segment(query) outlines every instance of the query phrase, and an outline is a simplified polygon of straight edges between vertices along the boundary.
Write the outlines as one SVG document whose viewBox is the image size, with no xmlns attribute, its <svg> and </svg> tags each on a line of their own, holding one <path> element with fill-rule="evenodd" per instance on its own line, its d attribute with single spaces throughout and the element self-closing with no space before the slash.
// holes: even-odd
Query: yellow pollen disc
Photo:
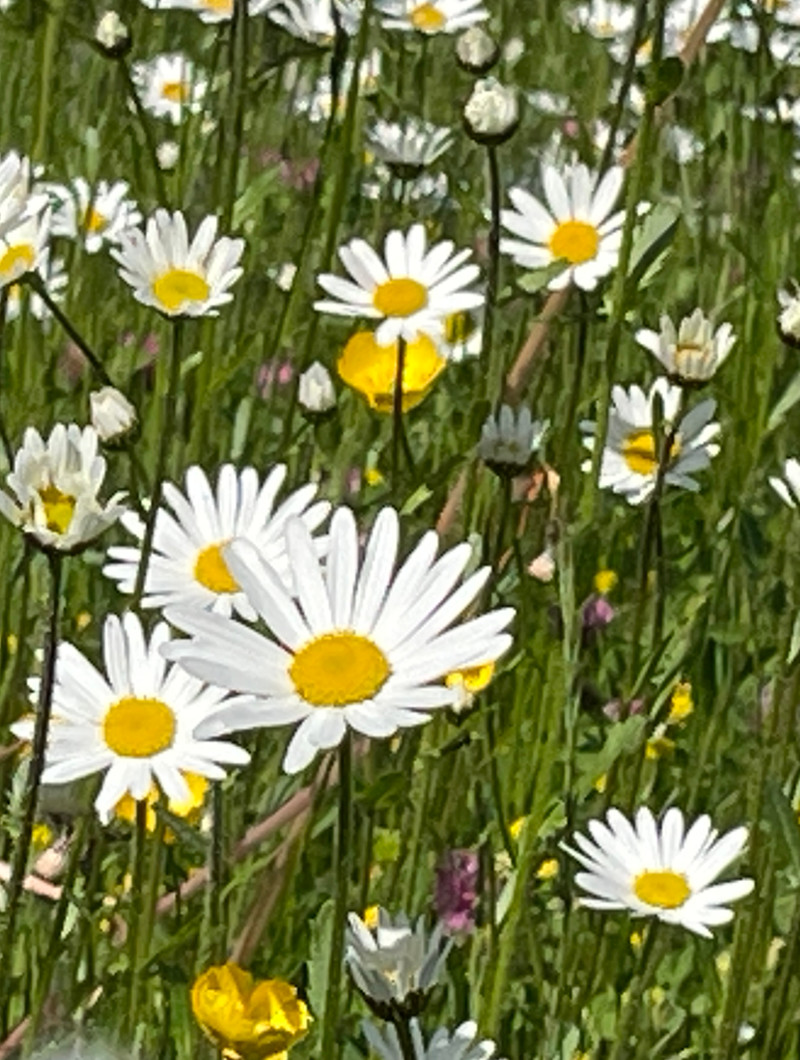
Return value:
<svg viewBox="0 0 800 1060">
<path fill-rule="evenodd" d="M 398 279 L 390 279 L 376 288 L 373 294 L 373 305 L 380 312 L 386 316 L 395 317 L 408 317 L 424 308 L 428 302 L 428 290 L 424 285 L 412 279 L 402 278 Z"/>
<path fill-rule="evenodd" d="M 445 338 L 448 344 L 453 345 L 457 343 L 462 343 L 467 341 L 475 331 L 476 325 L 474 318 L 470 313 L 465 311 L 452 314 L 446 317 L 444 326 Z"/>
<path fill-rule="evenodd" d="M 73 516 L 77 498 L 63 492 L 51 484 L 38 492 L 44 509 L 47 529 L 56 533 L 63 534 L 67 532 Z"/>
<path fill-rule="evenodd" d="M 559 224 L 551 236 L 549 242 L 549 247 L 555 258 L 564 259 L 571 264 L 578 264 L 591 260 L 596 256 L 599 245 L 599 235 L 595 226 L 586 222 L 574 220 L 569 220 Z"/>
<path fill-rule="evenodd" d="M 233 0 L 201 0 L 201 7 L 206 10 L 221 14 L 233 14 Z"/>
<path fill-rule="evenodd" d="M 213 592 L 220 593 L 231 593 L 239 591 L 239 585 L 232 576 L 222 555 L 222 548 L 227 542 L 208 546 L 196 555 L 194 570 L 194 577 L 202 585 Z"/>
<path fill-rule="evenodd" d="M 685 367 L 690 365 L 697 360 L 699 353 L 703 362 L 708 362 L 710 352 L 708 346 L 704 345 L 689 343 L 683 343 L 675 348 L 674 359 L 675 365 L 678 371 L 683 371 Z"/>
<path fill-rule="evenodd" d="M 410 15 L 410 20 L 415 29 L 425 32 L 435 32 L 440 30 L 446 25 L 446 16 L 432 3 L 427 2 L 419 5 L 413 9 Z"/>
<path fill-rule="evenodd" d="M 186 302 L 203 302 L 209 297 L 210 287 L 202 276 L 195 272 L 179 268 L 172 268 L 158 277 L 152 284 L 152 292 L 156 299 L 166 309 L 171 312 L 178 311 Z"/>
<path fill-rule="evenodd" d="M 103 738 L 109 749 L 116 754 L 125 757 L 148 758 L 172 746 L 176 728 L 175 715 L 166 703 L 158 699 L 132 696 L 125 696 L 110 707 L 103 720 Z"/>
<path fill-rule="evenodd" d="M 353 632 L 345 631 L 324 634 L 310 641 L 298 650 L 289 669 L 289 675 L 300 695 L 313 706 L 345 706 L 369 699 L 381 689 L 391 672 L 388 661 L 380 648 L 369 639 Z"/>
<path fill-rule="evenodd" d="M 0 257 L 0 276 L 13 273 L 18 276 L 33 269 L 36 256 L 34 247 L 30 244 L 19 244 L 8 248 Z"/>
<path fill-rule="evenodd" d="M 90 207 L 85 214 L 83 224 L 87 232 L 92 233 L 98 233 L 104 230 L 108 222 L 107 218 L 93 207 Z"/>
<path fill-rule="evenodd" d="M 180 104 L 187 103 L 190 99 L 191 91 L 189 83 L 185 81 L 173 81 L 162 84 L 162 97 L 170 102 Z"/>
<path fill-rule="evenodd" d="M 622 447 L 622 455 L 631 471 L 641 475 L 650 475 L 655 474 L 658 468 L 658 459 L 656 453 L 656 445 L 652 430 L 647 429 L 632 431 L 625 440 Z M 680 441 L 676 438 L 672 444 L 669 456 L 670 463 L 676 459 L 680 452 Z"/>
<path fill-rule="evenodd" d="M 667 870 L 646 871 L 639 874 L 634 881 L 633 888 L 635 895 L 643 902 L 649 905 L 670 909 L 683 905 L 691 893 L 686 877 L 682 874 Z"/>
</svg>

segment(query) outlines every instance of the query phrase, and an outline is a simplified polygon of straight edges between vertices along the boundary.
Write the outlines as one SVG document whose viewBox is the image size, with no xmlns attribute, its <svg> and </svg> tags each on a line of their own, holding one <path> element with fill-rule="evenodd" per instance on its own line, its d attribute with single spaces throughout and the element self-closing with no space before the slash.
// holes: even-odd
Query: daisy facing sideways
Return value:
<svg viewBox="0 0 800 1060">
<path fill-rule="evenodd" d="M 87 252 L 93 254 L 99 251 L 105 243 L 116 243 L 121 232 L 139 223 L 143 219 L 135 203 L 127 198 L 129 187 L 127 181 L 117 181 L 112 184 L 100 180 L 94 188 L 82 177 L 73 178 L 71 186 L 57 185 L 49 186 L 48 190 L 54 202 L 54 211 L 52 221 L 52 234 L 82 241 Z"/>
<path fill-rule="evenodd" d="M 146 229 L 130 228 L 120 234 L 118 248 L 112 249 L 111 255 L 119 264 L 119 276 L 130 286 L 137 301 L 171 317 L 216 315 L 219 307 L 231 301 L 233 296 L 229 289 L 240 277 L 243 271 L 239 264 L 245 245 L 243 240 L 226 237 L 217 238 L 218 219 L 211 215 L 204 219 L 190 243 L 185 218 L 179 210 L 172 214 L 160 207 L 147 221 Z"/>
<path fill-rule="evenodd" d="M 335 300 L 316 301 L 314 309 L 332 314 L 381 320 L 375 332 L 376 342 L 383 347 L 389 345 L 401 337 L 411 342 L 422 332 L 439 341 L 443 337 L 445 320 L 450 314 L 481 307 L 484 302 L 484 294 L 467 289 L 479 277 L 478 265 L 465 263 L 472 253 L 469 248 L 454 253 L 454 244 L 447 239 L 428 248 L 424 226 L 416 223 L 405 233 L 395 229 L 389 232 L 384 242 L 384 261 L 365 240 L 355 239 L 339 249 L 339 257 L 353 280 L 345 280 L 329 273 L 318 276 L 318 284 Z"/>
<path fill-rule="evenodd" d="M 222 550 L 233 540 L 246 540 L 256 547 L 288 589 L 292 584 L 284 537 L 287 521 L 298 516 L 312 533 L 326 519 L 330 506 L 326 501 L 312 502 L 317 491 L 316 484 L 308 484 L 288 495 L 276 508 L 276 502 L 288 469 L 282 464 L 273 468 L 262 483 L 256 470 L 250 466 L 239 471 L 230 463 L 219 468 L 215 494 L 202 468 L 192 465 L 185 474 L 185 494 L 170 482 L 163 483 L 163 496 L 172 513 L 162 506 L 156 516 L 153 546 L 145 579 L 143 607 L 183 606 L 210 609 L 229 616 L 234 610 L 245 619 L 254 620 L 256 613 L 225 562 Z M 115 546 L 108 550 L 109 563 L 102 570 L 124 592 L 133 593 L 141 556 L 139 547 Z M 123 518 L 123 525 L 141 541 L 145 526 L 134 512 Z M 316 554 L 323 555 L 325 538 L 316 538 Z"/>
<path fill-rule="evenodd" d="M 674 431 L 664 473 L 664 484 L 697 491 L 699 487 L 692 474 L 709 466 L 711 458 L 718 454 L 719 447 L 714 440 L 720 431 L 719 423 L 711 421 L 717 405 L 713 399 L 704 400 L 679 420 L 682 389 L 661 378 L 656 380 L 646 395 L 637 385 L 627 389 L 619 386 L 612 388 L 612 400 L 600 471 L 599 486 L 625 496 L 630 504 L 637 505 L 648 499 L 655 488 L 658 477 L 662 442 L 654 436 L 654 402 L 657 394 L 662 402 L 665 433 Z M 580 425 L 584 433 L 583 444 L 592 450 L 597 443 L 594 423 L 585 422 Z M 586 462 L 583 470 L 590 470 L 591 462 Z"/>
<path fill-rule="evenodd" d="M 417 1019 L 413 1018 L 409 1020 L 410 1037 L 416 1060 L 489 1060 L 495 1055 L 496 1044 L 488 1039 L 479 1039 L 477 1023 L 470 1021 L 460 1024 L 452 1034 L 444 1027 L 437 1029 L 426 1043 Z M 395 1026 L 388 1023 L 381 1028 L 365 1020 L 362 1024 L 362 1029 L 373 1052 L 381 1060 L 405 1060 L 407 1053 L 401 1045 Z"/>
<path fill-rule="evenodd" d="M 401 0 L 378 0 L 377 9 L 383 17 L 382 24 L 383 28 L 418 32 L 426 35 L 447 34 L 457 33 L 489 18 L 489 12 L 480 0 Z"/>
<path fill-rule="evenodd" d="M 726 359 L 736 341 L 731 323 L 724 323 L 716 330 L 698 307 L 691 315 L 682 319 L 677 330 L 671 319 L 666 315 L 661 316 L 659 333 L 649 329 L 641 329 L 636 332 L 636 341 L 655 356 L 661 363 L 669 379 L 674 382 L 686 385 L 697 385 L 707 382 Z"/>
<path fill-rule="evenodd" d="M 621 167 L 613 166 L 601 177 L 582 164 L 567 165 L 562 171 L 546 163 L 541 169 L 544 203 L 522 188 L 511 188 L 509 193 L 514 209 L 501 211 L 502 225 L 517 238 L 501 240 L 501 251 L 510 255 L 519 266 L 536 271 L 562 261 L 564 268 L 549 283 L 549 290 L 560 290 L 573 283 L 582 290 L 593 290 L 601 278 L 609 274 L 617 264 L 624 220 L 624 211 L 613 212 L 623 186 L 624 173 Z"/>
<path fill-rule="evenodd" d="M 492 662 L 510 648 L 511 636 L 504 632 L 515 612 L 507 607 L 453 625 L 478 596 L 489 574 L 488 567 L 475 572 L 456 588 L 471 555 L 470 545 L 461 544 L 436 559 L 438 535 L 429 531 L 397 571 L 400 519 L 392 507 L 380 510 L 361 556 L 357 523 L 350 509 L 337 508 L 331 520 L 328 560 L 321 565 L 308 528 L 298 519 L 289 520 L 286 531 L 287 550 L 297 596 L 295 600 L 252 544 L 234 541 L 223 553 L 229 568 L 275 640 L 222 615 L 168 607 L 167 620 L 192 638 L 165 646 L 165 653 L 191 673 L 253 697 L 221 710 L 200 729 L 207 736 L 245 729 L 298 723 L 282 764 L 287 773 L 299 773 L 322 751 L 339 745 L 348 728 L 377 739 L 429 720 L 430 711 L 451 705 L 456 693 L 444 683 L 450 671 Z"/>
<path fill-rule="evenodd" d="M 232 743 L 197 738 L 197 725 L 223 702 L 227 693 L 219 688 L 206 686 L 177 667 L 167 667 L 161 650 L 171 637 L 166 623 L 158 623 L 148 644 L 138 618 L 129 612 L 121 620 L 112 614 L 105 621 L 103 643 L 105 673 L 101 673 L 73 646 L 65 642 L 58 647 L 52 717 L 48 737 L 45 769 L 41 780 L 46 784 L 63 784 L 105 770 L 105 776 L 94 806 L 102 822 L 107 823 L 116 805 L 127 794 L 137 801 L 146 799 L 155 780 L 168 799 L 187 800 L 191 794 L 184 774 L 191 773 L 217 781 L 226 775 L 220 764 L 246 765 L 250 754 Z M 21 739 L 32 740 L 35 721 L 26 718 L 12 725 L 12 731 Z"/>
<path fill-rule="evenodd" d="M 727 905 L 751 893 L 755 882 L 748 877 L 714 885 L 714 880 L 743 852 L 748 836 L 748 829 L 741 826 L 720 837 L 707 815 L 700 816 L 687 831 L 681 811 L 673 807 L 667 811 L 659 827 L 650 810 L 641 806 L 632 824 L 618 809 L 608 810 L 605 823 L 594 819 L 588 823 L 591 840 L 577 832 L 573 838 L 575 847 L 563 846 L 587 871 L 576 873 L 576 883 L 592 897 L 580 897 L 581 904 L 592 909 L 611 910 L 627 909 L 637 916 L 655 916 L 662 921 L 679 925 L 699 935 L 711 937 L 709 928 L 729 922 L 734 915 Z"/>
</svg>

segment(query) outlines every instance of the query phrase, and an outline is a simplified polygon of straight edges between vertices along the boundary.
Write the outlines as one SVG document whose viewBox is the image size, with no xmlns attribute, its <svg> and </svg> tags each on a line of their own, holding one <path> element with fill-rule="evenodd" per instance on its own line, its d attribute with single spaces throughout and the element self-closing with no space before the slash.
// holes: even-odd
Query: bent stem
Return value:
<svg viewBox="0 0 800 1060">
<path fill-rule="evenodd" d="M 34 273 L 29 273 L 24 280 L 42 300 L 71 340 L 79 349 L 89 362 L 92 368 L 102 382 L 106 385 L 114 385 L 101 361 L 64 313 L 48 292 L 42 278 Z"/>
</svg>

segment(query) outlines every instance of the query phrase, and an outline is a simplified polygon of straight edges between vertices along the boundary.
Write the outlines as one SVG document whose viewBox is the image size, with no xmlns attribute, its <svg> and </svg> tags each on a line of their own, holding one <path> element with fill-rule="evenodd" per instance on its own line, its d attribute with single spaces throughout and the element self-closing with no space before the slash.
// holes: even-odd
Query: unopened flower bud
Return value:
<svg viewBox="0 0 800 1060">
<path fill-rule="evenodd" d="M 487 72 L 496 62 L 499 57 L 499 47 L 492 37 L 480 25 L 474 25 L 460 35 L 456 43 L 456 54 L 459 65 L 470 73 L 481 74 Z"/>
<path fill-rule="evenodd" d="M 528 566 L 528 572 L 531 576 L 544 583 L 548 583 L 552 581 L 554 577 L 556 569 L 556 563 L 552 554 L 549 550 L 545 550 L 535 558 Z"/>
<path fill-rule="evenodd" d="M 800 349 L 800 294 L 794 281 L 787 290 L 778 290 L 778 299 L 781 309 L 777 319 L 779 333 L 783 341 L 789 345 Z"/>
<path fill-rule="evenodd" d="M 132 39 L 129 29 L 115 10 L 109 10 L 100 19 L 95 30 L 95 40 L 101 51 L 110 58 L 122 58 L 130 51 L 132 44 Z"/>
<path fill-rule="evenodd" d="M 477 142 L 492 147 L 504 142 L 512 136 L 518 127 L 520 118 L 519 111 L 518 94 L 516 88 L 503 86 L 495 78 L 487 78 L 477 82 L 470 97 L 465 106 L 463 115 L 467 134 Z"/>
<path fill-rule="evenodd" d="M 158 145 L 156 149 L 156 155 L 159 166 L 162 170 L 167 171 L 174 169 L 178 162 L 180 150 L 178 145 L 175 141 L 167 140 Z"/>
<path fill-rule="evenodd" d="M 336 396 L 332 380 L 329 371 L 319 362 L 314 362 L 306 371 L 301 374 L 298 385 L 298 400 L 302 408 L 308 413 L 315 416 L 325 415 L 333 410 L 336 406 Z"/>
<path fill-rule="evenodd" d="M 106 386 L 90 394 L 91 422 L 100 440 L 106 443 L 118 442 L 137 426 L 137 416 L 135 408 L 119 390 L 110 386 Z"/>
</svg>

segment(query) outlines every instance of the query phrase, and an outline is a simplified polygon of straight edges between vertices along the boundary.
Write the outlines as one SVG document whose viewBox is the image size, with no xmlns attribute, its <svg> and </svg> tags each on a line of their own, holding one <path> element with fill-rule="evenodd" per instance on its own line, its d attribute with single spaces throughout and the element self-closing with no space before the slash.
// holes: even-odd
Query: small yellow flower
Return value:
<svg viewBox="0 0 800 1060">
<path fill-rule="evenodd" d="M 509 826 L 509 833 L 512 839 L 518 841 L 521 833 L 526 821 L 526 816 L 523 815 L 515 819 Z"/>
<path fill-rule="evenodd" d="M 224 1060 L 285 1060 L 289 1048 L 306 1035 L 311 1018 L 306 1005 L 296 995 L 296 988 L 282 980 L 254 980 L 250 974 L 232 961 L 224 965 L 210 967 L 198 977 L 192 988 L 191 997 L 194 1016 L 205 1033 L 221 1049 Z"/>
<path fill-rule="evenodd" d="M 384 475 L 375 467 L 367 467 L 364 473 L 365 480 L 369 486 L 376 486 L 382 484 L 384 481 Z"/>
<path fill-rule="evenodd" d="M 85 630 L 91 622 L 92 617 L 89 611 L 84 610 L 78 613 L 75 618 L 75 624 L 78 630 L 81 631 Z"/>
<path fill-rule="evenodd" d="M 670 711 L 667 720 L 667 724 L 675 724 L 683 721 L 693 713 L 694 709 L 694 705 L 692 697 L 692 687 L 690 682 L 679 682 L 674 689 L 670 702 Z"/>
<path fill-rule="evenodd" d="M 559 863 L 557 859 L 551 858 L 542 862 L 536 872 L 537 878 L 543 880 L 550 880 L 557 876 L 559 871 Z"/>
<path fill-rule="evenodd" d="M 376 904 L 374 904 L 365 909 L 363 917 L 363 922 L 370 931 L 373 931 L 377 929 L 379 922 L 379 911 L 380 907 Z"/>
<path fill-rule="evenodd" d="M 31 838 L 35 850 L 43 850 L 50 846 L 54 838 L 53 831 L 47 823 L 43 822 L 39 822 L 33 827 Z"/>
<path fill-rule="evenodd" d="M 612 570 L 604 569 L 597 572 L 594 578 L 594 587 L 596 592 L 602 595 L 606 595 L 612 591 L 618 582 L 618 575 Z"/>
<path fill-rule="evenodd" d="M 596 791 L 601 794 L 605 793 L 608 778 L 606 773 L 599 776 L 595 781 L 593 786 Z"/>
<path fill-rule="evenodd" d="M 631 947 L 636 954 L 642 949 L 643 940 L 641 933 L 637 931 L 631 933 L 629 940 Z"/>
<path fill-rule="evenodd" d="M 645 748 L 645 755 L 648 760 L 657 760 L 664 757 L 669 757 L 674 752 L 675 746 L 675 742 L 666 736 L 664 727 L 659 726 L 653 736 L 648 739 Z"/>
<path fill-rule="evenodd" d="M 337 363 L 338 372 L 344 382 L 365 396 L 371 407 L 379 412 L 391 413 L 393 409 L 394 387 L 397 368 L 397 343 L 379 347 L 372 332 L 361 331 L 350 338 Z M 421 402 L 447 363 L 428 336 L 420 334 L 415 341 L 408 343 L 406 347 L 403 377 L 402 410 L 406 412 Z"/>
</svg>

